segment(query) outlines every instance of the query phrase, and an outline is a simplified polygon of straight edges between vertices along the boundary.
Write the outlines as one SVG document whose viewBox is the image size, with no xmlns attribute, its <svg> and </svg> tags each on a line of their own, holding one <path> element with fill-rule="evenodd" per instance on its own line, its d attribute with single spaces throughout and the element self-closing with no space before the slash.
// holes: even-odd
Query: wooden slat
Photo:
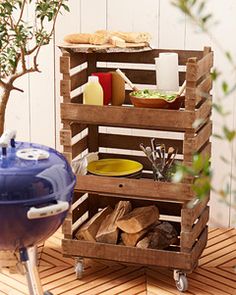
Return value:
<svg viewBox="0 0 236 295">
<path fill-rule="evenodd" d="M 78 134 L 85 130 L 87 127 L 88 126 L 84 124 L 72 123 L 71 126 L 72 137 L 73 137 Z"/>
<path fill-rule="evenodd" d="M 90 153 L 93 152 L 98 152 L 99 148 L 99 130 L 98 125 L 88 125 L 88 150 Z"/>
<path fill-rule="evenodd" d="M 66 218 L 62 226 L 62 231 L 64 235 L 65 238 L 72 239 L 72 219 L 70 218 Z"/>
<path fill-rule="evenodd" d="M 64 157 L 66 158 L 69 163 L 73 162 L 72 161 L 72 154 L 69 152 L 63 152 Z"/>
<path fill-rule="evenodd" d="M 210 121 L 205 125 L 204 125 L 200 131 L 197 134 L 194 139 L 193 146 L 194 144 L 194 150 L 195 152 L 199 151 L 206 142 L 210 140 L 209 139 L 212 134 L 212 121 Z"/>
<path fill-rule="evenodd" d="M 187 81 L 197 81 L 202 77 L 207 74 L 209 74 L 213 65 L 213 52 L 211 52 L 206 55 L 200 60 L 195 62 L 188 62 L 187 65 L 187 72 L 186 77 Z"/>
<path fill-rule="evenodd" d="M 188 232 L 182 231 L 181 234 L 181 251 L 186 251 L 190 252 L 194 243 L 199 236 L 200 234 L 206 226 L 207 223 L 209 219 L 209 207 L 206 207 L 199 218 L 199 219 L 195 225 L 193 226 L 192 230 Z"/>
<path fill-rule="evenodd" d="M 60 59 L 60 73 L 67 74 L 69 74 L 70 70 L 70 57 L 65 55 L 63 56 L 61 56 Z"/>
<path fill-rule="evenodd" d="M 198 80 L 205 75 L 210 73 L 211 69 L 213 66 L 213 60 L 214 56 L 213 52 L 209 52 L 201 59 L 197 62 L 198 68 L 197 76 L 197 80 Z"/>
<path fill-rule="evenodd" d="M 70 146 L 71 144 L 72 133 L 71 130 L 62 129 L 60 132 L 60 144 L 66 146 Z"/>
<path fill-rule="evenodd" d="M 70 56 L 70 69 L 74 68 L 86 62 L 87 62 L 87 54 L 83 53 L 72 53 L 71 51 Z"/>
<path fill-rule="evenodd" d="M 155 205 L 158 207 L 160 214 L 164 215 L 175 216 L 180 216 L 181 212 L 182 204 L 180 203 L 175 202 L 155 201 Z M 112 207 L 114 208 L 117 203 L 122 200 L 129 200 L 129 197 L 121 196 L 123 197 L 116 197 L 100 195 L 96 197 L 96 201 L 98 208 L 103 208 L 107 206 L 108 204 Z M 154 204 L 153 200 L 132 199 L 132 208 L 134 208 L 146 206 L 150 206 Z"/>
<path fill-rule="evenodd" d="M 83 104 L 83 93 L 80 93 L 80 94 L 73 97 L 72 97 L 70 102 L 75 103 Z"/>
<path fill-rule="evenodd" d="M 74 145 L 72 147 L 72 157 L 74 158 L 80 154 L 88 148 L 88 136 L 85 136 Z"/>
<path fill-rule="evenodd" d="M 200 155 L 204 158 L 202 159 L 210 159 L 211 157 L 212 144 L 211 142 L 207 142 L 202 148 L 200 151 Z"/>
<path fill-rule="evenodd" d="M 82 192 L 86 192 L 102 194 L 106 194 L 114 196 L 128 196 L 131 198 L 146 198 L 150 200 L 159 200 L 157 199 L 173 200 L 182 202 L 187 201 L 192 199 L 192 195 L 190 187 L 188 184 L 184 184 L 178 183 L 179 184 L 170 183 L 154 182 L 153 180 L 143 179 L 140 180 L 124 178 L 114 178 L 95 176 L 90 175 L 84 176 L 77 175 L 77 180 L 76 189 Z"/>
<path fill-rule="evenodd" d="M 79 252 L 81 256 L 91 258 L 105 259 L 113 261 L 113 260 L 121 262 L 132 263 L 138 263 L 142 265 L 149 265 L 162 266 L 180 269 L 192 269 L 192 264 L 190 258 L 190 254 L 167 251 L 147 249 L 143 249 L 131 247 L 105 244 L 82 241 L 71 240 L 63 239 L 62 244 L 63 254 L 71 256 L 77 256 Z"/>
<path fill-rule="evenodd" d="M 99 146 L 101 147 L 114 148 L 120 149 L 135 150 L 139 150 L 140 152 L 140 146 L 139 148 L 140 143 L 143 143 L 146 147 L 146 145 L 150 145 L 151 138 L 149 137 L 134 136 L 122 135 L 117 135 L 101 133 L 99 135 Z M 165 145 L 167 149 L 171 146 L 176 148 L 178 149 L 178 153 L 182 153 L 183 149 L 183 141 L 181 140 L 171 139 L 167 139 L 159 138 L 158 136 L 157 141 L 160 143 L 166 144 Z"/>
<path fill-rule="evenodd" d="M 88 211 L 88 203 L 89 205 L 88 199 L 85 199 L 79 206 L 72 211 L 72 222 L 73 224 Z"/>
<path fill-rule="evenodd" d="M 164 52 L 174 52 L 178 54 L 179 58 L 179 65 L 186 65 L 187 59 L 193 57 L 197 57 L 197 59 L 201 59 L 203 55 L 203 51 L 193 51 L 181 50 L 169 49 L 171 50 L 165 49 L 156 49 L 152 50 L 138 53 L 123 53 L 103 54 L 98 54 L 97 59 L 98 61 L 111 62 L 132 63 L 154 64 L 154 58 L 159 56 L 159 53 Z"/>
<path fill-rule="evenodd" d="M 197 86 L 196 91 L 196 104 L 198 104 L 201 100 L 209 97 L 209 93 L 212 88 L 213 84 L 212 80 L 211 75 L 207 75 L 205 79 Z"/>
<path fill-rule="evenodd" d="M 72 91 L 85 84 L 88 80 L 87 69 L 83 69 L 83 70 L 71 76 L 71 91 Z"/>
<path fill-rule="evenodd" d="M 208 227 L 206 227 L 206 228 L 202 233 L 198 241 L 195 245 L 191 254 L 192 260 L 192 261 L 196 262 L 202 253 L 207 243 L 207 237 L 208 231 Z"/>
<path fill-rule="evenodd" d="M 71 85 L 71 81 L 69 80 L 61 80 L 60 83 L 60 95 L 67 98 L 70 98 Z"/>
<path fill-rule="evenodd" d="M 200 201 L 192 208 L 187 208 L 183 209 L 182 208 L 181 217 L 182 215 L 181 222 L 182 231 L 187 232 L 191 231 L 193 225 L 196 219 L 200 216 L 207 205 L 209 201 L 209 196 L 204 199 L 205 200 Z"/>
<path fill-rule="evenodd" d="M 96 53 L 94 54 L 88 54 L 87 57 L 88 65 L 87 70 L 87 74 L 89 77 L 92 73 L 97 72 L 97 67 L 96 69 L 97 61 L 97 55 Z"/>
<path fill-rule="evenodd" d="M 212 98 L 210 98 L 206 100 L 200 107 L 196 112 L 196 121 L 197 119 L 201 119 L 203 120 L 208 117 L 210 116 L 212 109 Z"/>
<path fill-rule="evenodd" d="M 122 73 L 123 71 L 127 77 L 134 83 L 139 84 L 144 84 L 155 85 L 156 83 L 156 72 L 153 70 L 133 69 L 122 69 Z M 99 72 L 108 72 L 116 70 L 113 68 L 102 68 L 98 67 L 97 70 Z M 185 72 L 181 72 L 180 71 L 179 76 L 180 86 L 185 80 Z"/>
<path fill-rule="evenodd" d="M 164 128 L 171 130 L 173 130 L 172 126 L 176 126 L 176 129 L 181 131 L 192 127 L 192 125 L 195 119 L 195 115 L 194 112 L 183 111 L 167 110 L 161 110 L 144 108 L 122 107 L 98 106 L 82 105 L 78 105 L 69 103 L 61 104 L 61 114 L 62 120 L 69 120 L 86 124 L 101 125 L 119 127 L 126 127 L 147 128 L 151 129 Z M 205 109 L 201 109 L 198 114 L 203 116 L 205 113 Z"/>
<path fill-rule="evenodd" d="M 185 166 L 187 163 L 191 163 L 193 159 L 193 154 L 195 153 L 194 146 L 194 141 L 195 131 L 193 129 L 189 129 L 191 130 L 186 131 L 184 137 L 183 148 L 184 160 Z"/>
</svg>

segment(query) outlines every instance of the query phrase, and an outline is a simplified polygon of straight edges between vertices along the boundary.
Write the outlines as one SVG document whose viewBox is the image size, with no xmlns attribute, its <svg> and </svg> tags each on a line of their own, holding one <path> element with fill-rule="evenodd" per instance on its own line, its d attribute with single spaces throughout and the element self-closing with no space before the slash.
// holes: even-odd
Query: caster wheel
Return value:
<svg viewBox="0 0 236 295">
<path fill-rule="evenodd" d="M 179 280 L 176 280 L 176 286 L 178 290 L 178 291 L 183 292 L 187 291 L 188 287 L 188 280 L 186 276 L 187 275 L 181 274 L 179 276 Z"/>
<path fill-rule="evenodd" d="M 48 291 L 47 291 L 43 293 L 45 294 L 43 295 L 52 295 L 54 294 Z"/>
<path fill-rule="evenodd" d="M 84 268 L 83 263 L 84 262 L 78 262 L 76 266 L 75 267 L 76 278 L 78 279 L 82 279 L 83 275 Z"/>
</svg>

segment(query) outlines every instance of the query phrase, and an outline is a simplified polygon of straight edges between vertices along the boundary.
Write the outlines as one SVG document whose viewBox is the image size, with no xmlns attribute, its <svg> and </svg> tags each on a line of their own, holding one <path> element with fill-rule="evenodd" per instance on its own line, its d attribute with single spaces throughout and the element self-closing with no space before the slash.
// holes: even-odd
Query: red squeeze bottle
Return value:
<svg viewBox="0 0 236 295">
<path fill-rule="evenodd" d="M 108 105 L 111 101 L 112 95 L 112 77 L 111 73 L 92 73 L 92 76 L 97 76 L 99 78 L 99 82 L 103 89 L 104 95 L 104 105 Z"/>
</svg>

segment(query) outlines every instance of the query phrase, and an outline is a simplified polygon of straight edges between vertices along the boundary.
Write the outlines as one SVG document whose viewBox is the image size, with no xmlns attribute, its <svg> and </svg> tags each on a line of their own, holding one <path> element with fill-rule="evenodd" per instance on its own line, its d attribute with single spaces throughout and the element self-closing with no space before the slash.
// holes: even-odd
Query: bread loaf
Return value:
<svg viewBox="0 0 236 295">
<path fill-rule="evenodd" d="M 91 34 L 89 41 L 90 44 L 99 45 L 103 45 L 109 43 L 109 40 L 110 36 L 108 34 L 104 33 L 94 33 L 96 34 Z"/>
<path fill-rule="evenodd" d="M 73 34 L 67 35 L 64 37 L 64 41 L 68 43 L 75 44 L 88 44 L 91 36 L 91 34 L 81 33 L 77 33 L 79 34 Z"/>
<path fill-rule="evenodd" d="M 126 46 L 126 44 L 125 40 L 115 36 L 111 36 L 109 40 L 112 45 L 116 47 L 123 48 L 127 47 Z"/>
<path fill-rule="evenodd" d="M 132 32 L 121 32 L 117 31 L 119 32 L 115 32 L 112 34 L 124 40 L 128 43 L 137 43 L 150 42 L 151 38 L 150 34 L 145 32 L 136 32 L 138 33 Z"/>
</svg>

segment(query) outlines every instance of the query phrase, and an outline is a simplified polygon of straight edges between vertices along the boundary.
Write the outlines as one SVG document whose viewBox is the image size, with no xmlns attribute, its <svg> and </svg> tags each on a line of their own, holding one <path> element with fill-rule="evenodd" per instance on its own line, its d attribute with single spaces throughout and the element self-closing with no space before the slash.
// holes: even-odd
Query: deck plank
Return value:
<svg viewBox="0 0 236 295">
<path fill-rule="evenodd" d="M 147 268 L 140 266 L 128 266 L 124 264 L 106 261 L 86 259 L 84 275 L 81 280 L 76 280 L 74 270 L 74 260 L 70 258 L 66 258 L 61 255 L 60 245 L 62 237 L 61 229 L 57 233 L 46 241 L 40 253 L 40 264 L 39 271 L 44 290 L 49 290 L 55 295 L 160 295 L 177 295 L 181 294 L 176 289 L 172 271 L 153 267 Z M 218 228 L 209 230 L 209 238 L 207 246 L 200 260 L 200 267 L 192 274 L 188 275 L 189 281 L 189 290 L 184 295 L 236 295 L 236 251 L 235 247 L 236 239 L 236 229 L 222 229 Z M 0 274 L 0 295 L 28 295 L 28 290 L 26 284 L 26 280 L 21 274 L 10 274 L 7 269 L 3 269 Z"/>
</svg>

